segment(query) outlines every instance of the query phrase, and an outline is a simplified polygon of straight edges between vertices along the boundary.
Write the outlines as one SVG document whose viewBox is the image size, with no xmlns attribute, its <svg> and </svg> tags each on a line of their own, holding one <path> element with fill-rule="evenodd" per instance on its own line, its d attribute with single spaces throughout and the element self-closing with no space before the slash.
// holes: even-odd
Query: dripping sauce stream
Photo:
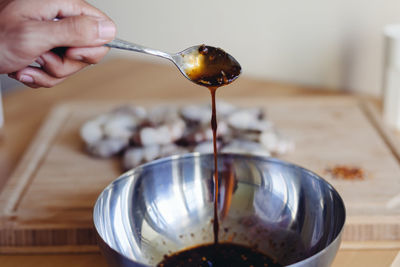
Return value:
<svg viewBox="0 0 400 267">
<path fill-rule="evenodd" d="M 218 87 L 209 87 L 210 93 L 211 93 L 212 103 L 212 111 L 211 126 L 213 134 L 213 142 L 214 164 L 214 218 L 213 222 L 214 240 L 214 244 L 218 244 L 219 225 L 218 210 L 218 201 L 219 187 L 218 174 L 217 145 L 217 129 L 216 106 L 215 95 Z"/>
</svg>

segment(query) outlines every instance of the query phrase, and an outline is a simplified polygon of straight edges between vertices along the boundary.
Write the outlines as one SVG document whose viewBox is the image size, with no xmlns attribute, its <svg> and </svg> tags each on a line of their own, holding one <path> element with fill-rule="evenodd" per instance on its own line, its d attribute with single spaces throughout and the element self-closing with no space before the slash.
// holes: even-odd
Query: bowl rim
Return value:
<svg viewBox="0 0 400 267">
<path fill-rule="evenodd" d="M 218 157 L 223 156 L 228 156 L 238 158 L 249 158 L 281 165 L 285 166 L 305 172 L 313 179 L 322 180 L 336 196 L 343 209 L 343 222 L 335 238 L 323 249 L 309 257 L 286 266 L 287 267 L 297 266 L 299 264 L 305 264 L 313 261 L 314 259 L 327 252 L 329 248 L 338 242 L 340 244 L 342 235 L 347 217 L 346 207 L 341 196 L 333 186 L 322 177 L 312 171 L 291 162 L 268 156 L 263 156 L 244 153 L 218 153 Z M 147 267 L 155 267 L 153 266 L 138 262 L 122 254 L 110 246 L 99 233 L 94 215 L 100 199 L 106 192 L 122 179 L 129 179 L 133 177 L 135 173 L 141 172 L 142 170 L 155 165 L 161 164 L 165 162 L 182 159 L 200 157 L 213 157 L 213 153 L 208 153 L 192 152 L 178 155 L 174 155 L 158 159 L 142 164 L 123 173 L 104 188 L 97 198 L 93 208 L 93 219 L 94 229 L 98 237 L 110 249 L 115 253 L 124 258 Z"/>
</svg>

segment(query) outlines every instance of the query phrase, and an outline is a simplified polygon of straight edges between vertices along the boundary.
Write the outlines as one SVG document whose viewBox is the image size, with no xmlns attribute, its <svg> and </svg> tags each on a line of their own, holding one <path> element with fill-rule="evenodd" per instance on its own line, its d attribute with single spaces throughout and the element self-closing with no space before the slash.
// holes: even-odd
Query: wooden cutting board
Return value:
<svg viewBox="0 0 400 267">
<path fill-rule="evenodd" d="M 285 135 L 289 136 L 295 143 L 296 149 L 282 158 L 311 170 L 326 178 L 339 192 L 344 199 L 347 210 L 347 219 L 343 239 L 349 241 L 359 241 L 400 240 L 400 150 L 395 137 L 383 126 L 377 113 L 370 105 L 351 97 L 301 97 L 295 98 L 249 99 L 224 100 L 240 106 L 260 106 L 266 109 L 267 115 Z M 51 113 L 0 195 L 0 252 L 55 251 L 85 251 L 96 250 L 92 219 L 92 208 L 99 193 L 113 180 L 122 173 L 119 159 L 99 159 L 88 156 L 84 150 L 84 146 L 79 136 L 79 128 L 85 121 L 124 103 L 90 102 L 74 102 L 57 106 Z M 328 174 L 326 170 L 338 165 L 346 165 L 361 168 L 365 174 L 365 180 L 351 180 L 335 179 Z M 156 99 L 134 103 L 146 107 L 151 107 L 161 103 Z M 195 102 L 192 100 L 184 100 L 168 104 L 181 105 Z"/>
</svg>

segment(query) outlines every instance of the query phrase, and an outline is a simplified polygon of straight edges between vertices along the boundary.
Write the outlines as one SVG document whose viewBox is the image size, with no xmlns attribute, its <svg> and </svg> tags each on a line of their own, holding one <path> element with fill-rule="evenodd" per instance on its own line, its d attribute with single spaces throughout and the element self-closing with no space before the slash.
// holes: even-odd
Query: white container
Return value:
<svg viewBox="0 0 400 267">
<path fill-rule="evenodd" d="M 392 25 L 387 25 L 384 29 L 385 43 L 384 58 L 383 81 L 383 103 L 384 105 L 383 116 L 386 123 L 397 130 L 400 130 L 400 24 L 394 24 Z"/>
</svg>

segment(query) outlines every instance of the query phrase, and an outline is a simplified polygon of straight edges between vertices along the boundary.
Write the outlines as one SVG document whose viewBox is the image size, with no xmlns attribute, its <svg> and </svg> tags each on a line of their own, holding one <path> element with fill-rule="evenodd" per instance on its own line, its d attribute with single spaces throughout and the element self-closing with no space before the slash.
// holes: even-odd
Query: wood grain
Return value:
<svg viewBox="0 0 400 267">
<path fill-rule="evenodd" d="M 150 98 L 167 103 L 173 99 L 203 99 L 208 100 L 209 96 L 208 90 L 199 87 L 187 81 L 172 64 L 156 64 L 148 62 L 125 59 L 121 58 L 98 64 L 74 75 L 61 84 L 49 89 L 23 89 L 8 93 L 3 98 L 5 122 L 0 139 L 0 190 L 10 176 L 29 144 L 48 114 L 56 105 L 66 101 L 91 101 L 95 100 L 112 101 L 133 101 Z M 268 82 L 247 77 L 245 72 L 237 81 L 228 87 L 219 90 L 218 96 L 222 98 L 227 97 L 239 98 L 249 96 L 267 98 L 277 96 L 332 95 L 337 94 L 322 88 L 318 88 L 274 82 Z"/>
<path fill-rule="evenodd" d="M 178 75 L 175 67 L 125 59 L 117 59 L 92 67 L 73 76 L 63 83 L 51 89 L 32 90 L 28 89 L 17 91 L 4 95 L 3 102 L 5 110 L 5 127 L 1 130 L 0 145 L 0 189 L 8 179 L 41 125 L 52 108 L 65 101 L 90 101 L 97 100 L 108 101 L 112 100 L 121 101 L 139 101 L 145 98 L 156 98 L 166 102 L 172 99 L 186 98 L 207 100 L 208 93 L 192 85 Z M 267 99 L 273 97 L 288 97 L 293 98 L 306 96 L 331 95 L 337 95 L 337 92 L 331 92 L 325 88 L 320 88 L 251 79 L 245 75 L 228 88 L 221 90 L 218 94 L 221 98 L 230 97 L 238 99 L 245 97 L 252 96 L 262 99 Z M 399 250 L 392 242 L 381 242 L 377 244 L 373 242 L 362 241 L 352 244 L 352 250 L 340 249 L 332 267 L 363 267 L 390 266 Z M 100 254 L 86 253 L 80 254 L 64 253 L 69 250 L 62 250 L 62 254 L 54 252 L 61 247 L 52 248 L 48 247 L 50 254 L 22 255 L 0 255 L 1 266 L 9 267 L 22 266 L 106 266 L 105 260 Z M 400 140 L 400 135 L 396 133 L 395 140 Z M 157 72 L 157 79 L 152 79 Z M 35 253 L 39 252 L 36 247 Z M 379 102 L 374 99 L 375 103 Z"/>
<path fill-rule="evenodd" d="M 353 241 L 382 240 L 400 240 L 400 206 L 387 206 L 400 193 L 400 166 L 391 144 L 383 131 L 377 128 L 382 126 L 371 122 L 371 110 L 364 112 L 365 105 L 361 105 L 358 99 L 351 97 L 303 97 L 301 98 L 277 98 L 271 99 L 243 98 L 239 101 L 233 98 L 229 102 L 244 106 L 260 106 L 265 108 L 270 118 L 284 134 L 292 138 L 296 145 L 295 151 L 283 156 L 282 158 L 310 169 L 324 177 L 337 188 L 345 201 L 348 217 L 343 239 Z M 106 185 L 121 174 L 120 164 L 117 158 L 106 160 L 93 158 L 87 155 L 78 134 L 80 126 L 88 119 L 127 102 L 116 101 L 86 102 L 68 102 L 57 107 L 51 114 L 20 163 L 0 197 L 1 214 L 0 245 L 7 251 L 15 250 L 34 251 L 36 247 L 58 246 L 62 249 L 83 246 L 96 246 L 92 226 L 92 208 L 97 196 Z M 363 169 L 366 174 L 365 181 L 348 181 L 335 179 L 327 174 L 326 169 L 337 164 L 355 166 Z M 142 99 L 139 104 L 149 108 L 161 103 L 153 99 Z M 191 100 L 175 100 L 171 105 L 182 106 Z M 81 250 L 77 248 L 70 251 Z"/>
<path fill-rule="evenodd" d="M 391 265 L 391 267 L 400 267 L 400 251 L 395 258 Z"/>
</svg>

